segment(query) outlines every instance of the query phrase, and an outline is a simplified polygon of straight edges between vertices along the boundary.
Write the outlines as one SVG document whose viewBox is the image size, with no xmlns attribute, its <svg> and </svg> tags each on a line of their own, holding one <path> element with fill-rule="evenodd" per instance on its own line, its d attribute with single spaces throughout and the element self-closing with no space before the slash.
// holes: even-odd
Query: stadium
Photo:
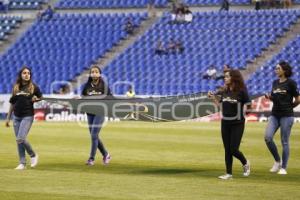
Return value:
<svg viewBox="0 0 300 200">
<path fill-rule="evenodd" d="M 31 200 L 94 199 L 124 200 L 215 199 L 264 199 L 300 199 L 300 95 L 300 0 L 281 0 L 103 0 L 2 0 L 0 6 L 0 199 L 6 200 L 25 199 Z"/>
</svg>

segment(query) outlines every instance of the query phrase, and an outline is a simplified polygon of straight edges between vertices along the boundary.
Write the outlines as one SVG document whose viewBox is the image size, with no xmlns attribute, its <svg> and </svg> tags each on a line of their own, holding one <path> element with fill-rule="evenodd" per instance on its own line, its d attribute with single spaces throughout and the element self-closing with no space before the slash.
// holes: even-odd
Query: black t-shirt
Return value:
<svg viewBox="0 0 300 200">
<path fill-rule="evenodd" d="M 109 88 L 101 78 L 99 82 L 97 85 L 95 85 L 92 83 L 86 83 L 83 89 L 82 94 L 83 96 L 87 96 L 102 95 L 111 95 L 111 92 Z"/>
<path fill-rule="evenodd" d="M 273 102 L 272 115 L 279 117 L 287 117 L 292 116 L 294 115 L 293 110 L 293 98 L 299 96 L 299 92 L 297 88 L 297 85 L 295 81 L 291 79 L 287 79 L 287 80 L 281 83 L 277 80 L 274 81 L 272 87 L 271 98 Z"/>
<path fill-rule="evenodd" d="M 32 116 L 34 115 L 34 111 L 32 99 L 33 96 L 40 98 L 42 97 L 42 94 L 38 86 L 34 84 L 34 90 L 32 94 L 30 92 L 28 87 L 30 87 L 28 85 L 24 86 L 21 87 L 19 91 L 14 95 L 11 97 L 9 102 L 13 105 L 13 112 L 15 116 L 20 117 Z"/>
<path fill-rule="evenodd" d="M 227 90 L 224 91 L 219 93 L 219 94 L 221 98 L 220 100 L 222 113 L 223 116 L 222 121 L 228 123 L 238 123 L 243 122 L 245 121 L 244 114 L 244 105 L 251 102 L 248 94 L 247 90 L 245 90 L 238 92 L 238 93 Z"/>
</svg>

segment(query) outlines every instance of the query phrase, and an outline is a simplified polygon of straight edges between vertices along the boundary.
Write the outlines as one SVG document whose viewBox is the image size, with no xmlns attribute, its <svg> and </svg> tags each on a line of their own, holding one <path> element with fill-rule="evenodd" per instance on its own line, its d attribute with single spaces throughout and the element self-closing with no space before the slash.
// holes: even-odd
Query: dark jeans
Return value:
<svg viewBox="0 0 300 200">
<path fill-rule="evenodd" d="M 93 115 L 91 114 L 87 114 L 89 128 L 91 139 L 91 144 L 90 159 L 94 160 L 95 158 L 96 152 L 98 148 L 102 155 L 102 156 L 106 156 L 108 154 L 101 140 L 100 141 L 99 134 L 101 129 L 104 121 L 104 117 L 100 116 Z"/>
<path fill-rule="evenodd" d="M 225 150 L 225 158 L 226 170 L 227 174 L 232 174 L 232 172 L 233 156 L 240 160 L 240 161 L 244 166 L 247 162 L 247 161 L 242 152 L 239 151 L 239 148 L 241 140 L 243 135 L 245 124 L 244 122 L 240 123 L 234 124 L 227 123 L 222 121 L 221 124 L 221 130 L 223 143 Z"/>
<path fill-rule="evenodd" d="M 23 117 L 21 117 L 13 116 L 13 125 L 17 143 L 19 158 L 20 165 L 21 164 L 26 164 L 26 158 L 25 151 L 30 155 L 28 156 L 33 157 L 36 155 L 35 154 L 30 144 L 26 139 L 33 122 L 33 116 Z"/>
</svg>

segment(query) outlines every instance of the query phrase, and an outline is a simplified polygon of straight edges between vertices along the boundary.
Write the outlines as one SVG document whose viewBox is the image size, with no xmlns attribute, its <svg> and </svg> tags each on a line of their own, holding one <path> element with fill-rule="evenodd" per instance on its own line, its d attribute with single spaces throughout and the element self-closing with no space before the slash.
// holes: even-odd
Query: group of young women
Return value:
<svg viewBox="0 0 300 200">
<path fill-rule="evenodd" d="M 275 72 L 278 79 L 273 82 L 271 93 L 264 96 L 273 102 L 273 106 L 272 110 L 265 133 L 265 141 L 267 146 L 274 158 L 275 162 L 270 171 L 283 175 L 287 174 L 287 165 L 289 157 L 289 139 L 294 119 L 293 108 L 300 104 L 300 100 L 299 91 L 298 91 L 296 82 L 290 78 L 293 75 L 291 66 L 286 62 L 283 61 L 276 65 Z M 213 99 L 216 104 L 221 107 L 222 114 L 221 129 L 223 144 L 224 144 L 225 154 L 226 174 L 219 176 L 219 178 L 227 180 L 232 178 L 232 169 L 233 157 L 236 157 L 242 164 L 244 176 L 250 176 L 250 163 L 239 149 L 245 126 L 245 115 L 251 108 L 250 100 L 245 83 L 241 74 L 238 70 L 230 70 L 226 72 L 225 71 L 224 86 L 215 93 L 209 92 L 208 96 Z M 280 128 L 282 148 L 283 146 L 282 158 L 280 158 L 276 145 L 273 140 L 275 133 Z"/>
<path fill-rule="evenodd" d="M 33 104 L 43 98 L 39 88 L 32 80 L 32 73 L 29 67 L 23 67 L 19 72 L 16 82 L 13 87 L 13 91 L 10 100 L 11 105 L 7 116 L 6 127 L 10 127 L 10 119 L 13 118 L 13 125 L 18 148 L 19 160 L 19 165 L 14 169 L 19 170 L 24 170 L 26 167 L 26 157 L 25 152 L 27 152 L 31 158 L 31 167 L 35 167 L 38 163 L 38 155 L 32 148 L 27 138 L 30 129 L 34 119 L 34 111 Z M 99 137 L 100 130 L 104 121 L 104 116 L 98 116 L 87 113 L 87 116 L 91 141 L 91 146 L 90 155 L 85 164 L 91 166 L 95 164 L 95 156 L 98 148 L 103 157 L 103 164 L 105 165 L 109 164 L 111 157 Z M 111 92 L 101 77 L 101 69 L 97 66 L 92 66 L 90 70 L 90 76 L 82 92 L 82 96 L 102 95 L 111 95 Z"/>
<path fill-rule="evenodd" d="M 232 173 L 233 157 L 239 159 L 243 168 L 243 176 L 250 176 L 250 162 L 239 149 L 245 126 L 245 115 L 251 108 L 251 103 L 245 83 L 241 74 L 238 70 L 229 70 L 225 72 L 224 85 L 217 92 L 208 92 L 208 97 L 214 101 L 217 106 L 220 106 L 222 115 L 221 128 L 221 132 L 225 153 L 226 174 L 218 177 L 225 180 L 232 178 Z M 300 104 L 300 98 L 296 82 L 290 78 L 292 75 L 292 67 L 286 62 L 282 61 L 276 66 L 275 71 L 278 79 L 273 82 L 271 93 L 264 96 L 273 102 L 272 112 L 265 132 L 265 141 L 267 146 L 274 158 L 275 162 L 270 171 L 283 175 L 287 174 L 287 165 L 289 157 L 289 138 L 294 120 L 293 108 Z M 21 170 L 26 169 L 26 159 L 25 152 L 27 152 L 31 158 L 31 167 L 35 167 L 38 163 L 38 154 L 34 151 L 26 138 L 32 125 L 34 112 L 33 106 L 34 102 L 40 101 L 42 97 L 39 87 L 32 82 L 32 73 L 29 67 L 23 67 L 18 74 L 17 80 L 13 87 L 12 96 L 10 100 L 11 105 L 7 117 L 6 126 L 9 127 L 10 118 L 13 112 L 13 124 L 18 148 L 19 158 L 19 165 L 14 169 Z M 95 156 L 98 148 L 103 157 L 103 164 L 109 164 L 111 157 L 99 137 L 100 130 L 104 121 L 104 117 L 87 113 L 88 122 L 91 139 L 91 148 L 90 155 L 86 163 L 87 165 L 91 166 L 95 164 Z M 109 88 L 102 79 L 101 74 L 101 69 L 97 66 L 92 66 L 90 70 L 89 78 L 83 89 L 82 96 L 103 95 L 111 95 Z M 276 146 L 273 139 L 275 134 L 280 127 L 281 133 L 281 141 L 283 149 L 282 158 L 280 157 Z"/>
</svg>

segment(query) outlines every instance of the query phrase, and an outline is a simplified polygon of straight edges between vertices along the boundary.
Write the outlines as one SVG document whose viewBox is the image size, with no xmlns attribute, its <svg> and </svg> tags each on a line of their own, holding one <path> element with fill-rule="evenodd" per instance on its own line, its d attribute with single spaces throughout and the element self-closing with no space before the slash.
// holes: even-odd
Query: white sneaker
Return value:
<svg viewBox="0 0 300 200">
<path fill-rule="evenodd" d="M 103 157 L 103 163 L 104 165 L 108 165 L 111 159 L 111 157 L 109 153 L 107 155 Z"/>
<path fill-rule="evenodd" d="M 246 177 L 250 175 L 250 162 L 248 159 L 246 165 L 243 166 L 243 172 L 244 170 L 243 175 L 244 176 Z"/>
<path fill-rule="evenodd" d="M 224 174 L 226 175 L 222 175 L 217 178 L 225 180 L 232 179 L 232 175 L 230 174 Z"/>
<path fill-rule="evenodd" d="M 287 175 L 287 173 L 286 169 L 282 168 L 278 171 L 277 175 L 278 174 L 283 175 Z"/>
<path fill-rule="evenodd" d="M 270 168 L 270 172 L 274 172 L 274 173 L 279 171 L 281 167 L 281 166 L 280 162 L 275 162 L 271 169 Z"/>
<path fill-rule="evenodd" d="M 32 168 L 36 166 L 38 163 L 38 156 L 36 153 L 35 157 L 32 157 L 31 160 L 31 166 Z"/>
<path fill-rule="evenodd" d="M 16 170 L 25 170 L 26 168 L 27 167 L 23 164 L 19 164 L 15 169 Z"/>
</svg>

